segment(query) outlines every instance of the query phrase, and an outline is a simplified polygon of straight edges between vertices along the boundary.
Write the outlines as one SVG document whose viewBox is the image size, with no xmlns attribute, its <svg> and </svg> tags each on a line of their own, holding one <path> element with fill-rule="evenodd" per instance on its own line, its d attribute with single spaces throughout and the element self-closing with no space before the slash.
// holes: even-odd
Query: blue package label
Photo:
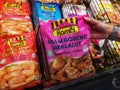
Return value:
<svg viewBox="0 0 120 90">
<path fill-rule="evenodd" d="M 36 2 L 36 6 L 38 14 L 39 19 L 44 21 L 49 20 L 58 20 L 62 18 L 60 9 L 60 5 L 59 4 L 51 3 L 44 3 L 37 1 Z"/>
</svg>

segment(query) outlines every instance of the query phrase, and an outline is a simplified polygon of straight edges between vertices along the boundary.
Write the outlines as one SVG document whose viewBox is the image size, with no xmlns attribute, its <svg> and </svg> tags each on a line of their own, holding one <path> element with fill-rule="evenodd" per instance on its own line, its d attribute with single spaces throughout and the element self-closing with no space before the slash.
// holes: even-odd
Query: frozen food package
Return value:
<svg viewBox="0 0 120 90">
<path fill-rule="evenodd" d="M 23 15 L 27 16 L 31 15 L 31 13 L 30 4 L 27 2 L 16 2 L 13 0 L 1 0 L 0 3 L 0 13 L 2 18 L 2 14 L 13 15 L 13 16 L 16 15 Z M 18 1 L 23 1 L 21 0 L 15 0 Z M 23 0 L 25 1 L 27 0 Z"/>
<path fill-rule="evenodd" d="M 74 16 L 86 15 L 87 14 L 86 7 L 83 5 L 78 5 L 68 4 L 64 4 L 62 7 L 62 9 L 63 17 L 66 18 Z"/>
<path fill-rule="evenodd" d="M 33 30 L 32 22 L 28 19 L 29 20 L 22 18 L 24 19 L 20 18 L 6 18 L 8 19 L 4 19 L 0 21 L 0 36 L 6 36 L 19 35 L 30 32 L 34 31 Z"/>
<path fill-rule="evenodd" d="M 12 37 L 0 38 L 0 90 L 22 90 L 29 87 L 35 86 L 41 83 L 42 77 L 42 75 L 40 71 L 39 63 L 37 55 L 36 40 L 36 36 L 35 32 L 31 32 L 26 34 L 21 35 L 13 36 Z"/>
<path fill-rule="evenodd" d="M 52 83 L 58 82 L 59 83 L 68 81 L 82 77 L 86 77 L 92 75 L 94 72 L 95 74 L 95 69 L 93 65 L 92 66 L 92 61 L 90 57 L 89 51 L 90 41 L 90 27 L 85 22 L 83 18 L 86 16 L 87 18 L 87 15 L 84 16 L 74 17 L 62 19 L 61 20 L 51 21 L 46 22 L 40 21 L 40 29 L 37 33 L 41 33 L 44 40 L 43 40 L 45 47 L 46 54 L 48 65 L 49 63 L 49 68 L 51 76 L 51 82 L 49 81 L 47 82 Z"/>
<path fill-rule="evenodd" d="M 115 10 L 110 0 L 91 0 L 90 7 L 95 18 L 96 18 L 103 21 L 104 22 L 110 23 L 108 22 L 113 23 L 120 25 L 120 21 L 119 23 L 120 19 L 120 13 L 116 11 Z"/>
<path fill-rule="evenodd" d="M 58 20 L 62 18 L 62 16 L 60 10 L 60 5 L 59 4 L 51 3 L 42 3 L 38 1 L 36 1 L 36 6 L 38 14 L 39 19 L 44 21 L 49 20 Z"/>
</svg>

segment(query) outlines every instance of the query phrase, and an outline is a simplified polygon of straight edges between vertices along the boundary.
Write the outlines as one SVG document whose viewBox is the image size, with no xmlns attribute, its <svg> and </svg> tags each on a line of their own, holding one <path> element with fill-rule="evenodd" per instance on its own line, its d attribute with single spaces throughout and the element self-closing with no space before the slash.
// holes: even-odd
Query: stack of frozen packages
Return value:
<svg viewBox="0 0 120 90">
<path fill-rule="evenodd" d="M 38 14 L 39 20 L 47 21 L 50 20 L 58 20 L 62 19 L 62 15 L 63 15 L 64 18 L 66 18 L 78 15 L 80 16 L 81 15 L 86 15 L 87 11 L 86 13 L 86 7 L 83 5 L 78 5 L 78 3 L 82 3 L 83 1 L 84 0 L 79 1 L 81 0 L 59 0 L 61 1 L 57 0 L 36 0 L 36 7 Z M 62 14 L 61 13 L 61 5 L 62 7 Z M 72 3 L 74 4 L 69 4 Z M 63 7 L 62 5 L 63 3 Z"/>
<path fill-rule="evenodd" d="M 84 78 L 92 75 L 95 73 L 95 69 L 92 63 L 92 62 L 89 51 L 90 41 L 90 29 L 89 25 L 85 22 L 83 18 L 88 16 L 86 15 L 83 16 L 67 18 L 59 20 L 50 20 L 47 22 L 40 20 L 40 28 L 38 32 L 38 40 L 41 41 L 41 37 L 44 39 L 43 42 L 45 50 L 46 64 L 50 65 L 49 66 L 48 68 L 49 70 L 51 79 L 45 82 L 44 85 L 47 86 L 51 85 L 52 84 L 58 84 L 80 78 Z"/>
<path fill-rule="evenodd" d="M 117 11 L 115 9 L 112 4 L 110 0 L 91 0 L 90 6 L 92 13 L 95 18 L 103 21 L 104 22 L 111 23 L 115 24 L 120 25 L 120 21 L 119 23 L 120 19 L 120 13 Z"/>
<path fill-rule="evenodd" d="M 32 2 L 32 7 L 33 5 L 32 9 L 36 11 L 32 11 L 37 15 L 33 15 L 33 20 L 35 24 L 36 28 L 37 33 L 38 32 L 39 26 L 39 20 L 46 22 L 50 20 L 58 20 L 62 19 L 61 9 L 60 11 L 61 4 L 54 2 L 44 2 L 37 0 L 31 0 Z M 38 52 L 41 64 L 41 69 L 43 73 L 44 71 L 44 79 L 46 80 L 50 79 L 49 71 L 48 66 L 45 61 L 46 59 L 45 55 L 45 51 L 43 41 L 44 37 L 43 39 L 40 34 L 39 37 L 40 40 L 37 39 L 37 42 L 39 43 L 37 43 L 39 47 L 38 48 L 39 52 Z"/>
<path fill-rule="evenodd" d="M 41 83 L 42 77 L 40 70 L 39 63 L 37 55 L 36 40 L 36 35 L 33 29 L 32 22 L 30 18 L 31 13 L 29 3 L 27 0 L 1 0 L 0 3 L 0 16 L 1 14 L 0 21 L 0 90 L 15 90 L 19 89 L 20 90 L 30 87 L 35 86 Z"/>
<path fill-rule="evenodd" d="M 62 18 L 61 12 L 60 9 L 61 5 L 56 3 L 45 3 L 38 1 L 37 0 L 35 4 L 38 14 L 39 20 L 47 21 L 50 20 L 58 20 Z"/>
</svg>

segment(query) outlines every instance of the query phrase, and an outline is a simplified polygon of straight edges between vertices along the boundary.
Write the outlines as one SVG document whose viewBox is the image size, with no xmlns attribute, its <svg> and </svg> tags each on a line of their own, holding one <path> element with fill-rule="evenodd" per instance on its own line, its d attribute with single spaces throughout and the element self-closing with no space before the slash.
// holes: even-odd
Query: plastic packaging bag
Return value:
<svg viewBox="0 0 120 90">
<path fill-rule="evenodd" d="M 60 10 L 60 5 L 59 4 L 51 3 L 42 3 L 38 1 L 36 1 L 36 6 L 38 14 L 39 19 L 44 21 L 49 20 L 58 20 L 62 18 Z"/>
<path fill-rule="evenodd" d="M 85 23 L 83 18 L 84 16 L 81 17 L 75 17 L 63 19 L 61 20 L 44 22 L 40 21 L 40 29 L 38 33 L 41 33 L 44 40 L 43 42 L 44 42 L 46 53 L 48 63 L 51 76 L 51 80 L 55 82 L 64 82 L 79 78 L 88 76 L 96 72 L 95 71 L 93 64 L 92 66 L 92 61 L 89 54 L 90 36 L 90 30 L 89 26 Z M 50 81 L 49 83 L 51 83 Z"/>
<path fill-rule="evenodd" d="M 0 90 L 8 90 L 19 89 L 19 90 L 30 87 L 35 86 L 41 83 L 42 77 L 40 70 L 39 63 L 37 55 L 36 41 L 36 37 L 35 32 L 31 32 L 31 33 L 24 34 L 19 36 L 6 37 L 4 40 L 4 38 L 0 38 Z"/>
</svg>

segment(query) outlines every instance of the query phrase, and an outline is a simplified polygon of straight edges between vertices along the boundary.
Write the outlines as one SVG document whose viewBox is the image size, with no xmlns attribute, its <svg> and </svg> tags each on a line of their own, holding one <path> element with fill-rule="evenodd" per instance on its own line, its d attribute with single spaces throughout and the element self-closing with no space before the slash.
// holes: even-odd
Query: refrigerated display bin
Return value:
<svg viewBox="0 0 120 90">
<path fill-rule="evenodd" d="M 26 90 L 120 90 L 120 76 L 119 78 L 120 74 L 120 70 L 117 70 L 119 71 L 115 71 L 113 74 L 113 72 L 100 75 L 99 75 L 95 77 L 89 78 L 86 80 L 82 80 L 80 79 L 66 83 L 64 85 L 62 84 L 47 88 L 43 88 L 42 86 L 33 87 Z"/>
<path fill-rule="evenodd" d="M 109 43 L 112 42 L 112 41 L 105 40 L 105 42 L 102 48 L 105 52 L 104 59 L 110 59 L 106 61 L 107 65 L 107 66 L 116 65 L 118 65 L 112 68 L 108 68 L 108 70 L 107 70 L 102 73 L 97 73 L 91 76 L 90 77 L 77 79 L 66 83 L 64 83 L 50 87 L 47 87 L 45 88 L 41 86 L 34 87 L 27 90 L 44 90 L 42 89 L 47 90 L 120 90 L 120 76 L 119 78 L 120 74 L 120 56 L 118 56 L 118 54 L 115 50 L 113 53 L 112 48 L 113 47 L 114 47 L 118 48 L 119 51 L 120 49 L 120 48 L 115 46 L 111 43 L 111 44 Z M 84 0 L 84 4 L 86 5 L 88 11 L 91 11 L 87 13 L 90 13 L 92 17 L 99 20 L 99 18 L 95 17 L 89 5 L 90 3 L 90 1 Z M 107 22 L 104 23 L 111 23 L 110 19 L 109 18 L 110 17 L 106 17 L 109 19 L 108 20 Z M 106 56 L 106 53 L 112 55 L 112 58 L 108 56 Z M 111 61 L 111 63 L 108 62 Z M 74 8 L 74 3 L 73 6 Z M 65 4 L 67 4 L 66 2 Z M 68 8 L 69 10 L 69 7 Z M 77 13 L 76 14 L 77 16 Z M 107 16 L 107 13 L 106 14 Z"/>
</svg>

